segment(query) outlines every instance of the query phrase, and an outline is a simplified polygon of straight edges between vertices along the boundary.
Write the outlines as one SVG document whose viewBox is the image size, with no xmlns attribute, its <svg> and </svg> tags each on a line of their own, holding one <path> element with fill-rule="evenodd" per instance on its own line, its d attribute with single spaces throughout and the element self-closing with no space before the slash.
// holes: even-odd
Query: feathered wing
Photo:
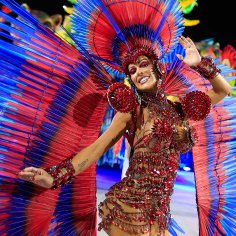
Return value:
<svg viewBox="0 0 236 236">
<path fill-rule="evenodd" d="M 199 232 L 201 236 L 226 235 L 236 235 L 235 210 L 236 204 L 235 195 L 236 191 L 235 186 L 236 167 L 235 148 L 236 135 L 235 130 L 236 121 L 235 108 L 236 98 L 231 97 L 227 97 L 211 109 L 211 111 L 207 118 L 202 121 L 194 122 L 190 122 L 196 127 L 199 138 L 199 142 L 193 148 L 193 158 L 196 189 L 196 196 L 199 221 Z M 205 92 L 209 90 L 211 87 L 210 83 L 190 68 L 185 66 L 178 68 L 178 77 L 183 85 L 188 85 L 190 91 L 198 89 Z M 217 66 L 221 68 L 223 76 L 232 73 L 232 70 L 222 65 Z M 234 75 L 233 76 L 225 77 L 226 80 L 230 81 L 235 79 Z M 181 80 L 185 77 L 184 81 Z"/>
<path fill-rule="evenodd" d="M 30 183 L 17 179 L 16 175 L 23 167 L 32 166 L 46 168 L 59 163 L 66 158 L 71 157 L 77 152 L 91 143 L 98 137 L 100 128 L 107 105 L 106 91 L 113 78 L 82 48 L 79 52 L 56 36 L 16 3 L 9 0 L 0 0 L 23 20 L 15 19 L 0 11 L 0 16 L 12 25 L 0 23 L 0 94 L 0 200 L 0 235 L 95 235 L 96 219 L 96 169 L 94 165 L 89 168 L 77 177 L 73 184 L 54 191 L 42 189 Z"/>
<path fill-rule="evenodd" d="M 196 188 L 197 204 L 199 219 L 199 231 L 201 236 L 210 235 L 236 235 L 236 214 L 235 210 L 236 206 L 235 193 L 236 193 L 235 184 L 236 170 L 235 145 L 236 137 L 235 128 L 236 123 L 235 108 L 236 98 L 227 97 L 211 109 L 210 113 L 206 119 L 195 125 L 197 129 L 199 137 L 199 142 L 193 149 L 193 158 L 195 178 Z M 195 82 L 196 86 L 203 91 L 207 91 L 210 86 L 203 78 Z M 226 75 L 232 71 L 220 64 L 222 71 L 222 76 Z M 231 80 L 235 79 L 235 77 L 225 77 L 226 79 Z"/>
<path fill-rule="evenodd" d="M 211 109 L 210 113 L 206 119 L 196 122 L 189 122 L 196 127 L 199 139 L 198 143 L 193 148 L 193 156 L 196 191 L 197 206 L 199 218 L 199 231 L 201 236 L 226 235 L 236 235 L 236 211 L 235 213 L 236 203 L 235 197 L 236 191 L 235 185 L 236 169 L 236 157 L 235 159 L 236 135 L 235 129 L 236 125 L 236 115 L 235 108 L 236 98 L 231 97 L 227 97 Z M 174 54 L 184 55 L 184 51 L 182 47 L 178 45 L 172 54 L 167 55 L 163 61 L 167 66 L 166 89 L 167 95 L 172 95 L 178 97 L 183 97 L 187 91 L 200 90 L 206 92 L 211 88 L 210 83 L 196 72 L 181 62 Z M 222 74 L 227 81 L 235 80 L 235 76 L 226 76 L 232 74 L 232 70 L 223 65 L 217 65 L 222 70 Z"/>
<path fill-rule="evenodd" d="M 197 126 L 199 137 L 199 143 L 193 149 L 193 157 L 195 178 L 197 194 L 197 202 L 199 218 L 199 225 L 200 235 L 236 235 L 235 212 L 236 203 L 235 198 L 236 189 L 235 191 L 235 168 L 236 164 L 235 151 L 235 125 L 236 121 L 235 112 L 235 98 L 225 98 L 220 104 L 215 106 L 211 111 L 208 117 Z"/>
<path fill-rule="evenodd" d="M 74 32 L 78 31 L 80 34 L 74 34 L 76 39 L 89 51 L 102 60 L 107 67 L 115 71 L 120 71 L 121 67 L 122 53 L 126 51 L 142 45 L 152 46 L 159 57 L 167 66 L 167 74 L 166 81 L 167 95 L 182 97 L 187 91 L 198 90 L 206 91 L 209 87 L 209 83 L 197 73 L 176 58 L 175 53 L 184 55 L 184 50 L 180 47 L 176 47 L 176 37 L 181 35 L 183 30 L 182 25 L 182 16 L 175 1 L 164 0 L 156 1 L 147 1 L 143 0 L 139 1 L 101 0 L 81 0 L 75 6 L 75 10 L 72 16 L 72 25 Z M 193 151 L 194 165 L 197 193 L 197 197 L 200 227 L 200 235 L 235 234 L 234 210 L 230 211 L 235 205 L 235 200 L 232 198 L 235 193 L 233 188 L 234 182 L 234 167 L 235 163 L 234 150 L 234 127 L 235 117 L 233 105 L 235 100 L 234 98 L 226 98 L 218 105 L 213 108 L 208 118 L 196 124 L 198 131 L 200 141 Z M 223 68 L 223 74 L 231 73 L 225 68 Z"/>
</svg>

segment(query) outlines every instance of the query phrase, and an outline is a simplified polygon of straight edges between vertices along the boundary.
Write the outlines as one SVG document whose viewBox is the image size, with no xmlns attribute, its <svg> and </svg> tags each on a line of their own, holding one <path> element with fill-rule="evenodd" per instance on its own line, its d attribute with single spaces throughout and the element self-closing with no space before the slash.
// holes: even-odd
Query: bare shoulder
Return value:
<svg viewBox="0 0 236 236">
<path fill-rule="evenodd" d="M 131 122 L 132 118 L 132 113 L 127 113 L 117 112 L 114 117 L 112 123 L 127 123 Z"/>
<path fill-rule="evenodd" d="M 114 117 L 112 123 L 113 125 L 114 123 L 118 125 L 119 124 L 123 123 L 124 125 L 124 122 L 127 126 L 128 129 L 128 127 L 131 123 L 134 120 L 132 119 L 136 120 L 140 115 L 140 106 L 139 104 L 131 114 L 131 112 L 127 113 L 117 112 Z"/>
</svg>

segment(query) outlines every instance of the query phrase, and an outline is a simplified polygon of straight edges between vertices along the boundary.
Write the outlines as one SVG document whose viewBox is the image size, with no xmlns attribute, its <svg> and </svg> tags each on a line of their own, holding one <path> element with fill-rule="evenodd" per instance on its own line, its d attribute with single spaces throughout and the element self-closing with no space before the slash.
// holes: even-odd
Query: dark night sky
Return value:
<svg viewBox="0 0 236 236">
<path fill-rule="evenodd" d="M 186 27 L 184 35 L 189 36 L 195 41 L 199 41 L 204 39 L 214 37 L 216 42 L 220 42 L 221 48 L 228 44 L 233 45 L 236 49 L 235 30 L 235 23 L 236 9 L 234 1 L 199 0 L 198 1 L 198 6 L 188 15 L 185 16 L 190 19 L 200 19 L 201 23 L 197 26 L 190 27 Z M 64 10 L 62 8 L 63 5 L 70 5 L 67 0 L 42 0 L 38 1 L 34 0 L 17 0 L 18 3 L 27 2 L 31 7 L 35 9 L 44 10 L 51 14 L 59 13 L 64 14 Z"/>
</svg>

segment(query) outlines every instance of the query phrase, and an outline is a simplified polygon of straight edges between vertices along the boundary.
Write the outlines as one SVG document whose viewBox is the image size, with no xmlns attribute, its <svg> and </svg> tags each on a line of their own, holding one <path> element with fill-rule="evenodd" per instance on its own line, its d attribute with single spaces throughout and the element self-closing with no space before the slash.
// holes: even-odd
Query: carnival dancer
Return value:
<svg viewBox="0 0 236 236">
<path fill-rule="evenodd" d="M 128 100 L 130 109 L 126 110 L 119 109 L 120 97 L 115 97 L 118 89 L 125 89 L 123 85 L 114 84 L 109 88 L 108 97 L 112 106 L 118 111 L 113 120 L 109 129 L 91 145 L 81 151 L 71 159 L 56 166 L 47 171 L 32 167 L 28 167 L 19 173 L 19 177 L 25 180 L 29 180 L 43 187 L 53 189 L 59 187 L 87 168 L 97 160 L 124 135 L 127 129 L 132 135 L 132 145 L 134 153 L 130 160 L 130 164 L 126 178 L 111 187 L 104 202 L 100 204 L 100 214 L 103 219 L 100 227 L 105 229 L 109 235 L 129 235 L 133 234 L 150 235 L 168 235 L 168 223 L 171 219 L 169 205 L 177 170 L 179 165 L 179 154 L 188 151 L 195 143 L 197 138 L 194 130 L 187 123 L 187 116 L 189 107 L 184 111 L 180 104 L 168 101 L 165 94 L 165 88 L 162 77 L 165 73 L 163 68 L 159 69 L 156 55 L 151 51 L 142 48 L 136 48 L 133 54 L 128 54 L 123 67 L 127 70 L 126 74 L 130 76 L 130 82 L 141 94 L 141 104 L 135 107 L 136 98 L 131 98 L 122 91 L 122 95 Z M 192 116 L 197 118 L 205 118 L 210 111 L 210 107 L 215 105 L 229 93 L 230 86 L 218 72 L 216 68 L 211 71 L 206 67 L 214 67 L 214 64 L 209 64 L 208 59 L 201 63 L 201 58 L 192 40 L 181 36 L 178 40 L 185 49 L 186 57 L 177 56 L 190 66 L 208 71 L 213 87 L 208 93 L 199 93 L 195 98 L 198 102 L 208 104 L 202 113 L 193 107 Z M 183 126 L 187 131 L 185 137 L 181 131 L 177 132 L 177 126 Z M 186 104 L 190 102 L 187 98 Z M 122 99 L 123 103 L 128 102 Z M 202 64 L 207 62 L 206 66 Z"/>
<path fill-rule="evenodd" d="M 188 124 L 190 120 L 197 121 L 204 120 L 213 106 L 220 102 L 230 91 L 230 87 L 221 75 L 221 71 L 210 58 L 201 58 L 192 40 L 182 36 L 182 14 L 175 1 L 170 0 L 162 1 L 80 1 L 75 7 L 75 11 L 72 16 L 73 32 L 72 38 L 78 46 L 78 51 L 59 39 L 22 9 L 14 2 L 0 0 L 28 22 L 29 26 L 2 13 L 2 17 L 22 30 L 0 25 L 5 30 L 11 31 L 11 36 L 0 33 L 18 44 L 13 45 L 2 40 L 1 44 L 9 48 L 1 47 L 1 54 L 9 52 L 6 58 L 1 56 L 1 60 L 3 79 L 8 76 L 10 85 L 9 89 L 3 84 L 5 96 L 2 113 L 2 128 L 1 144 L 5 146 L 1 152 L 3 158 L 2 185 L 3 195 L 1 203 L 7 207 L 0 229 L 6 235 L 15 232 L 25 235 L 96 235 L 95 227 L 94 162 L 125 134 L 133 150 L 125 178 L 111 187 L 99 207 L 99 213 L 102 219 L 98 229 L 103 229 L 110 235 L 169 235 L 169 231 L 176 236 L 173 226 L 178 227 L 171 218 L 169 206 L 179 162 L 179 154 L 190 150 L 198 140 L 195 128 Z M 227 213 L 220 204 L 227 207 L 233 204 L 222 185 L 217 195 L 210 196 L 207 201 L 212 205 L 213 212 L 205 214 L 198 196 L 198 207 L 200 223 L 200 235 L 217 235 L 221 233 L 234 232 L 234 224 L 229 220 L 232 215 Z M 108 130 L 96 140 L 107 103 L 106 95 L 110 104 L 117 112 Z M 133 90 L 122 83 L 114 83 L 109 71 L 126 74 Z M 229 163 L 233 166 L 234 160 L 234 159 L 218 156 L 215 170 Z M 167 99 L 167 95 L 182 97 L 179 102 L 173 103 Z M 214 178 L 210 172 L 203 176 L 205 183 Z M 228 174 L 222 184 L 230 183 L 232 175 Z M 212 84 L 212 89 L 207 90 L 204 85 Z M 19 180 L 15 179 L 14 172 L 18 173 Z M 19 201 L 21 210 L 15 210 Z M 215 199 L 219 199 L 216 212 Z M 225 194 L 225 199 L 221 199 L 221 194 Z M 204 91 L 193 90 L 199 87 Z M 219 180 L 224 176 L 217 174 Z M 21 219 L 21 226 L 16 220 Z M 200 222 L 208 218 L 207 222 Z M 204 163 L 205 169 L 208 164 Z M 230 230 L 228 224 L 232 226 Z"/>
</svg>

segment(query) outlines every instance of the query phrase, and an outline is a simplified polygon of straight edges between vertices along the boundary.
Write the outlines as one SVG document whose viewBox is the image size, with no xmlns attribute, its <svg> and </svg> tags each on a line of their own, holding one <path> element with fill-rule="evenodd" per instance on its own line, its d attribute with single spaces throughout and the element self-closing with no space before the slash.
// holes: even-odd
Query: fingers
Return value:
<svg viewBox="0 0 236 236">
<path fill-rule="evenodd" d="M 181 37 L 177 37 L 178 42 L 179 42 L 184 49 L 191 48 L 189 47 L 195 46 L 195 45 L 191 39 L 189 37 L 185 38 L 184 36 L 179 36 Z"/>
<path fill-rule="evenodd" d="M 181 141 L 185 139 L 186 139 L 186 132 L 187 134 L 186 127 L 184 126 L 177 126 L 177 130 L 176 139 L 177 141 Z"/>
<path fill-rule="evenodd" d="M 179 60 L 182 60 L 180 61 L 184 60 L 184 57 L 182 55 L 178 54 L 175 55 L 177 56 Z"/>
<path fill-rule="evenodd" d="M 195 43 L 188 37 L 186 38 L 191 45 L 195 47 Z"/>
<path fill-rule="evenodd" d="M 183 36 L 179 37 L 177 39 L 181 46 L 185 49 L 187 48 L 189 43 L 185 37 Z"/>
<path fill-rule="evenodd" d="M 35 176 L 36 175 L 32 172 L 20 172 L 17 174 L 18 178 L 19 178 L 23 180 L 31 181 L 34 180 Z"/>
<path fill-rule="evenodd" d="M 18 178 L 23 180 L 32 182 L 32 183 L 42 187 L 45 188 L 50 189 L 53 185 L 54 178 L 44 170 L 39 168 L 29 167 L 28 167 L 18 173 L 17 176 Z"/>
<path fill-rule="evenodd" d="M 34 167 L 28 167 L 18 173 L 17 175 L 18 177 L 19 178 L 23 180 L 31 181 L 31 182 L 35 181 L 35 177 L 38 175 L 42 175 L 43 174 L 42 170 Z"/>
<path fill-rule="evenodd" d="M 37 174 L 41 175 L 42 174 L 42 170 L 38 168 L 32 167 L 28 167 L 24 169 L 20 172 L 31 172 L 35 174 L 36 175 Z"/>
</svg>

